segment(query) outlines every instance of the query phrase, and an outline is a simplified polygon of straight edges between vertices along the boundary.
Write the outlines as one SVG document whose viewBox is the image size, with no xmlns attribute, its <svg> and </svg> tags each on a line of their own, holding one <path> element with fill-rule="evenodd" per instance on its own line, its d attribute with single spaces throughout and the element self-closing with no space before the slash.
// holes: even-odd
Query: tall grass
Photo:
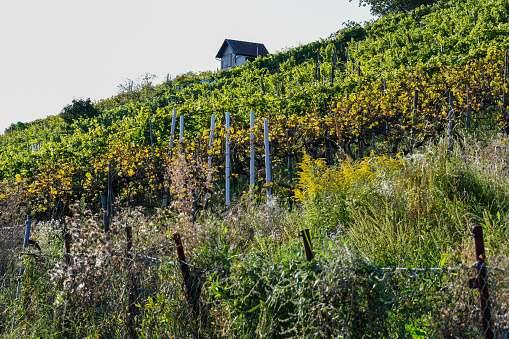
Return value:
<svg viewBox="0 0 509 339">
<path fill-rule="evenodd" d="M 509 144 L 502 135 L 482 138 L 464 135 L 463 145 L 450 154 L 445 141 L 422 148 L 411 155 L 392 158 L 373 155 L 355 163 L 345 162 L 327 167 L 323 161 L 304 156 L 297 179 L 297 203 L 291 212 L 276 198 L 269 204 L 253 202 L 246 196 L 226 213 L 195 214 L 193 207 L 196 201 L 187 190 L 173 190 L 180 198 L 170 212 L 117 207 L 109 237 L 104 236 L 100 228 L 101 215 L 93 215 L 79 204 L 72 205 L 75 215 L 64 222 L 34 223 L 34 234 L 44 254 L 33 253 L 25 259 L 27 270 L 20 299 L 15 302 L 0 290 L 2 334 L 9 338 L 8 326 L 13 308 L 18 307 L 17 326 L 11 337 L 122 337 L 127 335 L 126 321 L 128 317 L 126 281 L 132 271 L 138 279 L 135 326 L 139 336 L 147 338 L 195 336 L 250 338 L 255 337 L 358 337 L 370 332 L 374 336 L 396 337 L 419 333 L 435 334 L 444 314 L 433 313 L 443 299 L 456 293 L 450 276 L 429 272 L 418 277 L 382 272 L 379 267 L 409 267 L 470 266 L 475 260 L 470 230 L 473 225 L 480 224 L 485 228 L 488 266 L 507 267 L 509 207 L 507 160 Z M 174 232 L 181 232 L 187 258 L 200 300 L 200 315 L 194 314 L 184 291 L 171 237 Z M 74 264 L 68 267 L 61 259 L 63 245 L 60 235 L 65 226 L 70 231 L 73 241 Z M 297 233 L 306 227 L 311 230 L 315 261 L 306 263 L 302 242 Z M 124 226 L 130 226 L 134 229 L 133 254 L 136 258 L 133 271 L 128 270 Z M 459 333 L 458 327 L 471 329 L 471 320 L 450 330 Z M 184 185 L 186 173 L 173 173 Z M 459 316 L 454 305 L 447 317 Z"/>
</svg>

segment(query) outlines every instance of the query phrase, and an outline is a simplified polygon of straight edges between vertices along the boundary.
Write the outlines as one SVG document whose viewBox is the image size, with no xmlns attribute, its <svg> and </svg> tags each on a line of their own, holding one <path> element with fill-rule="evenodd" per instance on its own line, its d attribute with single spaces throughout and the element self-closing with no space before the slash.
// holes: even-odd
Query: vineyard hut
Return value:
<svg viewBox="0 0 509 339">
<path fill-rule="evenodd" d="M 402 6 L 398 8 L 397 13 L 403 13 L 408 14 L 413 11 L 413 8 L 404 6 Z"/>
<path fill-rule="evenodd" d="M 227 70 L 244 64 L 248 61 L 252 61 L 259 56 L 266 57 L 269 53 L 264 45 L 265 44 L 241 41 L 229 39 L 225 39 L 223 43 L 216 56 L 216 59 L 221 60 L 221 69 Z"/>
</svg>

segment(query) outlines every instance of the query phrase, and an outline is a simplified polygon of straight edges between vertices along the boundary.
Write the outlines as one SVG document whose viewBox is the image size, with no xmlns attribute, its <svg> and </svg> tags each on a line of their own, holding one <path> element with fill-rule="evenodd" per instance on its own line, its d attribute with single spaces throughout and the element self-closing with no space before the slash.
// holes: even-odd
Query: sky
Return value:
<svg viewBox="0 0 509 339">
<path fill-rule="evenodd" d="M 368 7 L 359 7 L 358 1 L 338 0 L 160 0 L 19 0 L 3 2 L 0 7 L 0 134 L 14 122 L 27 122 L 57 114 L 75 98 L 90 98 L 93 102 L 118 94 L 118 85 L 129 79 L 135 80 L 146 73 L 157 75 L 154 83 L 161 83 L 167 74 L 174 76 L 190 71 L 197 72 L 217 69 L 221 64 L 215 57 L 225 38 L 264 43 L 270 53 L 325 38 L 342 27 L 342 23 L 348 20 L 362 22 L 372 19 Z"/>
</svg>

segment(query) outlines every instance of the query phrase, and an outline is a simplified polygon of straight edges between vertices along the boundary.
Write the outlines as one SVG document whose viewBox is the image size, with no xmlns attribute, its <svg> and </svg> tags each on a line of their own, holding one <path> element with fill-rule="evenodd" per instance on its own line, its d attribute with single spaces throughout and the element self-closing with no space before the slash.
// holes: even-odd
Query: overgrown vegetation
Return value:
<svg viewBox="0 0 509 339">
<path fill-rule="evenodd" d="M 36 251 L 25 259 L 27 273 L 24 278 L 22 298 L 2 311 L 5 326 L 15 304 L 18 308 L 18 322 L 13 337 L 62 336 L 93 337 L 97 334 L 118 338 L 127 332 L 127 276 L 134 273 L 137 282 L 136 317 L 135 325 L 140 337 L 177 337 L 184 333 L 233 337 L 355 337 L 369 333 L 375 337 L 409 336 L 413 333 L 464 335 L 474 337 L 478 334 L 476 318 L 454 305 L 443 316 L 443 300 L 462 296 L 465 307 L 475 308 L 476 298 L 464 296 L 468 272 L 429 271 L 410 275 L 399 272 L 383 272 L 378 267 L 454 267 L 471 265 L 475 259 L 470 228 L 479 223 L 485 228 L 488 265 L 507 268 L 509 201 L 506 165 L 509 143 L 505 137 L 485 134 L 482 141 L 475 141 L 479 136 L 465 135 L 465 147 L 449 154 L 445 142 L 427 146 L 413 155 L 394 158 L 373 156 L 353 164 L 346 162 L 331 167 L 306 155 L 299 171 L 299 203 L 291 212 L 282 204 L 254 204 L 246 197 L 225 217 L 203 216 L 193 223 L 188 209 L 194 203 L 183 195 L 178 213 L 152 212 L 142 209 L 118 209 L 109 236 L 101 232 L 101 215 L 91 215 L 84 204 L 72 205 L 74 217 L 62 222 L 39 222 L 34 225 L 35 236 L 42 248 L 42 254 Z M 188 303 L 171 238 L 175 232 L 180 231 L 201 305 L 200 318 L 196 319 Z M 311 263 L 306 262 L 299 230 L 310 228 L 315 258 Z M 135 267 L 129 271 L 124 230 L 128 226 L 133 227 Z M 72 237 L 72 266 L 65 265 L 61 233 L 67 227 Z M 509 311 L 503 300 L 508 281 L 506 273 L 497 276 L 499 312 Z M 393 290 L 394 283 L 402 289 Z M 2 293 L 13 293 L 5 288 Z"/>
<path fill-rule="evenodd" d="M 137 335 L 144 338 L 213 337 L 251 338 L 256 337 L 475 337 L 479 335 L 473 294 L 466 286 L 475 257 L 469 230 L 480 223 L 485 229 L 488 265 L 504 269 L 492 272 L 498 300 L 494 321 L 500 329 L 507 329 L 508 264 L 509 183 L 507 173 L 507 79 L 504 50 L 509 47 L 507 35 L 509 9 L 504 1 L 452 1 L 419 7 L 409 14 L 392 14 L 362 26 L 352 23 L 327 39 L 285 51 L 229 71 L 184 74 L 155 87 L 149 73 L 136 81 L 126 80 L 116 96 L 93 104 L 88 100 L 78 100 L 65 108 L 63 114 L 26 125 L 15 125 L 1 138 L 0 187 L 0 219 L 6 227 L 21 223 L 26 213 L 34 214 L 33 237 L 42 251 L 32 249 L 22 258 L 26 268 L 19 300 L 13 297 L 22 243 L 1 247 L 0 333 L 6 337 L 120 337 Z M 110 175 L 115 203 L 110 232 L 104 235 L 99 198 L 107 191 L 109 163 L 113 169 Z M 232 206 L 224 206 L 225 180 L 224 151 L 226 136 L 230 135 Z M 270 122 L 272 183 L 265 182 L 263 118 Z M 181 234 L 191 283 L 184 287 L 172 235 Z M 307 227 L 311 232 L 315 260 L 306 262 L 299 232 Z M 250 131 L 254 132 L 256 185 L 249 187 Z M 183 135 L 171 134 L 174 112 L 185 117 Z M 64 234 L 71 234 L 71 256 L 64 256 Z M 257 111 L 254 128 L 250 129 L 249 110 Z M 216 115 L 213 143 L 210 128 L 211 113 Z M 225 127 L 225 111 L 231 112 L 231 129 Z M 273 188 L 274 198 L 266 203 L 266 189 Z M 127 226 L 133 230 L 132 242 L 125 239 Z M 451 91 L 454 99 L 451 108 L 448 101 Z M 9 327 L 15 316 L 14 332 Z"/>
</svg>

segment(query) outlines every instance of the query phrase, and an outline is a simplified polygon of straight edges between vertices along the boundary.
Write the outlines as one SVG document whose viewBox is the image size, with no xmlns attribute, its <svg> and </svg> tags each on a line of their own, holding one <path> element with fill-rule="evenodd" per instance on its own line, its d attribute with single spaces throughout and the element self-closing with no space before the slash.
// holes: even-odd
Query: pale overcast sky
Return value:
<svg viewBox="0 0 509 339">
<path fill-rule="evenodd" d="M 90 98 L 94 101 L 116 95 L 118 85 L 128 78 L 135 79 L 147 72 L 157 75 L 156 83 L 161 83 L 166 73 L 174 76 L 190 71 L 216 70 L 220 65 L 215 56 L 225 38 L 263 43 L 271 53 L 290 47 L 325 38 L 342 27 L 342 23 L 349 20 L 361 22 L 371 19 L 368 7 L 359 7 L 357 0 L 249 0 L 163 0 L 20 0 L 2 2 L 0 9 L 0 134 L 13 122 L 27 122 L 57 114 L 75 98 Z"/>
</svg>

